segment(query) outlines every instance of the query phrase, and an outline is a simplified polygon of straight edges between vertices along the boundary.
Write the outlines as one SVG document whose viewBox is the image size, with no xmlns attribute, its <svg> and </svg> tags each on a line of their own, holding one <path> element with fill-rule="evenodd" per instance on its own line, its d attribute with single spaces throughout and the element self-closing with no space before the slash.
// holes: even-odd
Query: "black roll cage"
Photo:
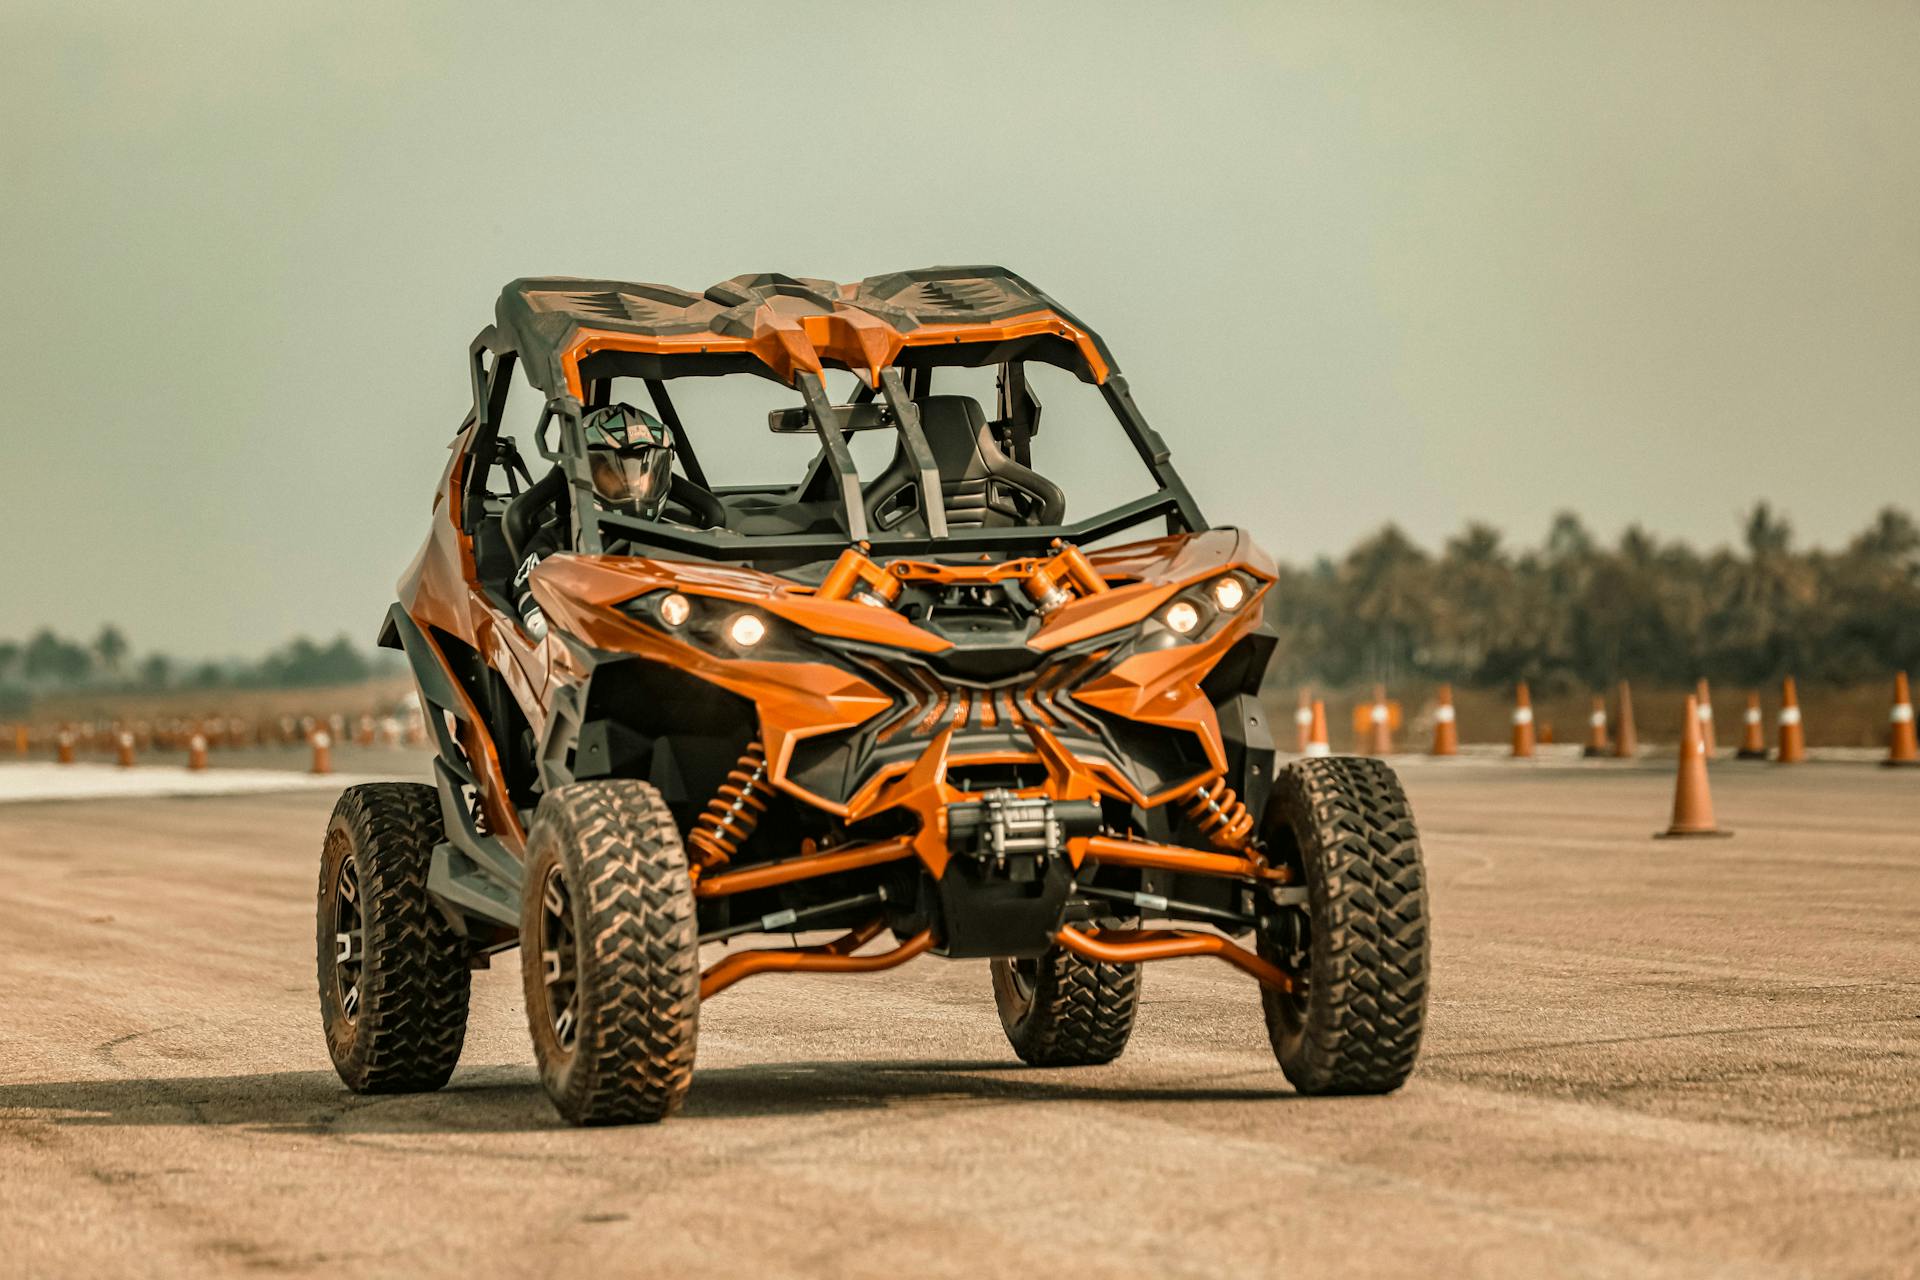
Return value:
<svg viewBox="0 0 1920 1280">
<path fill-rule="evenodd" d="M 922 428 L 909 377 L 920 387 L 931 368 L 882 368 L 878 388 L 863 383 L 854 401 L 884 397 L 901 443 L 919 473 L 918 496 L 928 533 L 875 533 L 868 528 L 860 478 L 820 375 L 803 369 L 793 379 L 823 449 L 815 464 L 831 471 L 842 534 L 744 535 L 723 528 L 699 530 L 603 510 L 593 501 L 582 422 L 587 409 L 607 400 L 611 378 L 589 382 L 586 403 L 567 393 L 545 401 L 533 435 L 538 453 L 562 468 L 572 491 L 573 546 L 582 553 L 603 554 L 611 530 L 619 539 L 705 560 L 805 563 L 833 558 L 848 545 L 860 544 L 879 555 L 1038 551 L 1056 539 L 1086 544 L 1162 516 L 1170 534 L 1200 532 L 1210 528 L 1175 468 L 1165 442 L 1140 413 L 1123 376 L 1114 370 L 1097 386 L 1160 490 L 1081 521 L 1059 525 L 950 531 L 934 458 Z M 490 325 L 471 343 L 468 364 L 474 405 L 461 430 L 477 425 L 462 503 L 464 531 L 471 534 L 483 516 L 486 484 L 518 355 Z M 1015 453 L 1023 464 L 1040 409 L 1028 388 L 1022 359 L 1001 363 L 1001 406 L 1013 428 Z M 655 411 L 674 433 L 677 459 L 689 480 L 718 495 L 762 491 L 757 487 L 712 489 L 662 378 L 644 377 Z M 549 429 L 558 422 L 558 448 L 548 446 Z"/>
</svg>

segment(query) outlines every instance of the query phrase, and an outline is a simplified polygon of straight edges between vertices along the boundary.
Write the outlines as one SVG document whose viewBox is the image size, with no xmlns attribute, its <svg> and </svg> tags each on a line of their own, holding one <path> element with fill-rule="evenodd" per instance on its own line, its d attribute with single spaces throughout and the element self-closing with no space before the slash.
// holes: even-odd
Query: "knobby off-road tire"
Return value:
<svg viewBox="0 0 1920 1280">
<path fill-rule="evenodd" d="M 1303 1094 L 1380 1094 L 1400 1088 L 1414 1066 L 1421 1041 L 1429 975 L 1429 907 L 1420 845 L 1411 812 L 1395 773 L 1381 761 L 1348 757 L 1296 761 L 1279 772 L 1263 823 L 1269 855 L 1289 862 L 1309 892 L 1305 954 L 1283 954 L 1263 936 L 1262 953 L 1283 966 L 1305 974 L 1305 990 L 1284 994 L 1263 988 L 1263 1009 L 1272 1046 L 1288 1080 Z"/>
<path fill-rule="evenodd" d="M 400 1093 L 436 1090 L 449 1080 L 462 1050 L 469 1005 L 470 976 L 465 941 L 428 897 L 427 882 L 433 847 L 444 838 L 439 797 L 430 785 L 379 783 L 347 788 L 333 811 L 324 842 L 317 898 L 317 962 L 321 1014 L 330 1056 L 342 1080 L 357 1093 Z"/>
<path fill-rule="evenodd" d="M 991 961 L 992 985 L 1000 1019 L 1009 1041 L 1020 1058 L 1032 1066 L 1053 1067 L 1099 1065 L 1113 1061 L 1123 1052 L 1133 1027 L 1140 997 L 1141 965 L 1095 962 L 1055 947 L 1035 959 Z"/>
<path fill-rule="evenodd" d="M 696 1048 L 700 975 L 694 898 L 681 838 L 657 789 L 642 781 L 614 779 L 561 786 L 542 799 L 531 827 L 522 914 L 522 969 L 528 1019 L 542 1082 L 560 1115 L 576 1125 L 656 1122 L 680 1107 L 691 1080 Z"/>
</svg>

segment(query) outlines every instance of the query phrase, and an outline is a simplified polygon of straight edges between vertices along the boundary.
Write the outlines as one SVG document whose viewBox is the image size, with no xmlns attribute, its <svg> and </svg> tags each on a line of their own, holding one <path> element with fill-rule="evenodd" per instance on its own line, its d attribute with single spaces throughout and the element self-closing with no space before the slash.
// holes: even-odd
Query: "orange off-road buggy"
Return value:
<svg viewBox="0 0 1920 1280">
<path fill-rule="evenodd" d="M 409 657 L 436 749 L 436 786 L 380 783 L 344 793 L 326 835 L 317 906 L 319 987 L 327 1040 L 340 1075 L 361 1092 L 433 1089 L 448 1080 L 462 1046 L 471 969 L 518 943 L 538 1069 L 559 1112 L 578 1124 L 656 1120 L 674 1111 L 690 1086 L 699 1005 L 752 974 L 882 971 L 924 954 L 991 958 L 993 996 L 1014 1051 L 1036 1066 L 1102 1064 L 1122 1052 L 1136 1017 L 1143 961 L 1213 955 L 1259 982 L 1271 1043 L 1288 1078 L 1304 1093 L 1385 1092 L 1403 1083 L 1419 1049 L 1427 980 L 1427 898 L 1414 823 L 1393 773 L 1375 760 L 1312 758 L 1278 767 L 1259 690 L 1274 640 L 1262 617 L 1273 566 L 1241 530 L 1207 525 L 1096 334 L 1018 276 L 994 267 L 910 271 L 846 284 L 773 275 L 738 277 L 696 294 L 664 286 L 561 278 L 514 281 L 469 351 L 473 406 L 453 443 L 425 545 L 404 578 L 380 639 Z M 645 514 L 605 503 L 590 428 L 613 405 L 672 445 L 671 492 Z M 1095 397 L 1110 442 L 1076 441 L 1044 457 L 1036 374 Z M 1062 484 L 1137 458 L 1147 492 L 1072 521 Z M 810 459 L 776 483 L 723 484 L 701 464 L 786 443 Z M 778 398 L 766 417 L 682 418 L 691 392 L 741 382 Z M 510 428 L 552 467 L 536 482 Z M 540 400 L 510 424 L 516 384 Z M 527 556 L 541 530 L 559 547 Z"/>
</svg>

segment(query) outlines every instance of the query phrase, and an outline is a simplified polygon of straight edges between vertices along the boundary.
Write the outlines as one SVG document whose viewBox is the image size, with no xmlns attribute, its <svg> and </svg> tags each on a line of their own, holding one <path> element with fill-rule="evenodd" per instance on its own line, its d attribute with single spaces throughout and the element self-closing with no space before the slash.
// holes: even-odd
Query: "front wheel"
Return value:
<svg viewBox="0 0 1920 1280">
<path fill-rule="evenodd" d="M 690 1084 L 696 1048 L 700 975 L 694 899 L 684 851 L 671 815 L 655 787 L 636 780 L 614 779 L 561 786 L 541 800 L 530 831 L 521 925 L 523 987 L 535 1055 L 543 1085 L 561 1116 L 578 1125 L 655 1122 L 678 1110 Z"/>
<path fill-rule="evenodd" d="M 1292 868 L 1309 901 L 1278 921 L 1279 931 L 1262 930 L 1262 955 L 1301 977 L 1292 993 L 1262 989 L 1263 1010 L 1272 1047 L 1288 1080 L 1303 1094 L 1381 1094 L 1400 1088 L 1414 1067 L 1422 1036 L 1429 972 L 1429 907 L 1421 850 L 1409 805 L 1393 770 L 1381 761 L 1351 757 L 1296 760 L 1277 775 L 1262 827 L 1270 859 Z"/>
</svg>

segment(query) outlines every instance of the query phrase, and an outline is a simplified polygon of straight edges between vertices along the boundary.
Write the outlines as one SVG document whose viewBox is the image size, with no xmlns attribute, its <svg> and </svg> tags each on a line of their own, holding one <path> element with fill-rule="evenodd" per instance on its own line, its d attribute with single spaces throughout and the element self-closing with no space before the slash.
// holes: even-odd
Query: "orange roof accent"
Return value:
<svg viewBox="0 0 1920 1280">
<path fill-rule="evenodd" d="M 579 361 L 600 351 L 622 351 L 651 354 L 746 353 L 756 357 L 789 385 L 801 370 L 821 375 L 827 362 L 862 373 L 877 387 L 883 369 L 893 364 L 902 348 L 967 343 L 992 343 L 1051 333 L 1075 344 L 1097 383 L 1105 383 L 1111 372 L 1090 334 L 1046 308 L 997 322 L 925 324 L 905 333 L 861 308 L 840 304 L 830 313 L 792 317 L 764 304 L 754 312 L 754 331 L 751 338 L 705 332 L 651 335 L 581 328 L 561 356 L 569 392 L 578 399 L 584 394 Z"/>
</svg>

